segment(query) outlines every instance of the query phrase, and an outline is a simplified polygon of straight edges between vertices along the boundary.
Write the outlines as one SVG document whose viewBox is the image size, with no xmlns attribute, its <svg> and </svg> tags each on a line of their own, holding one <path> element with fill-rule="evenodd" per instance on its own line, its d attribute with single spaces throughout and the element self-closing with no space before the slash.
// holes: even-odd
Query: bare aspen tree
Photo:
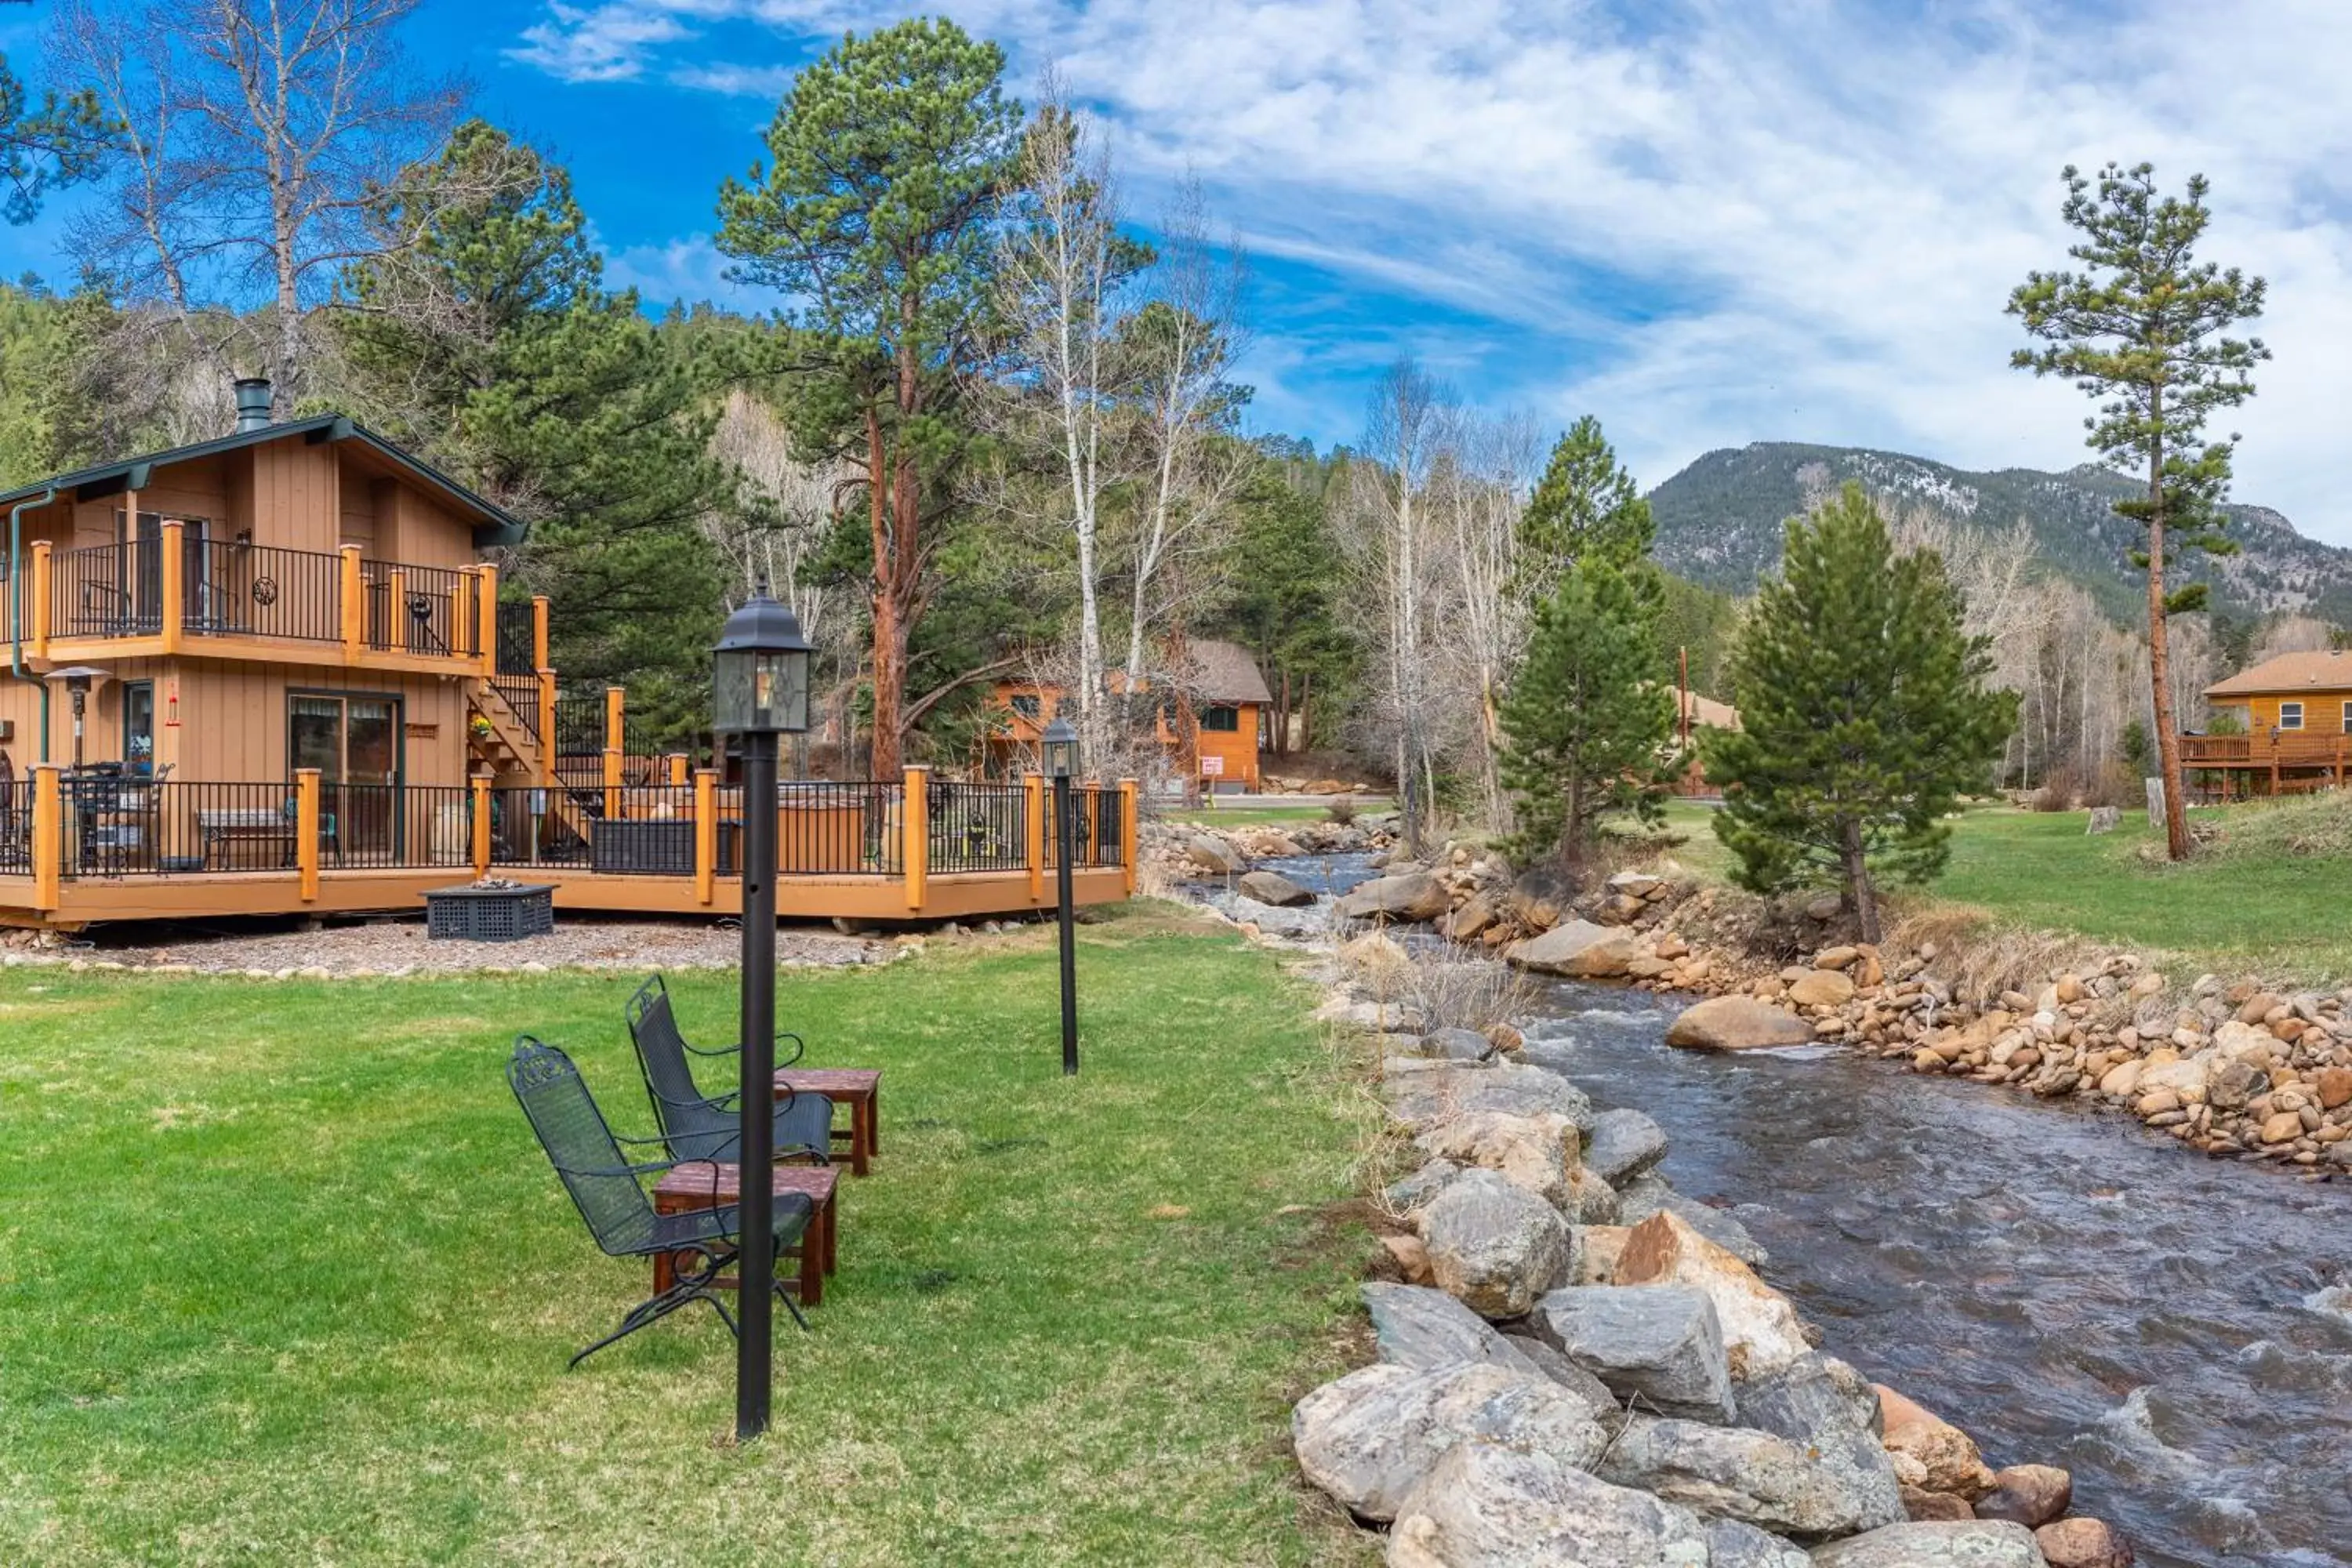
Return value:
<svg viewBox="0 0 2352 1568">
<path fill-rule="evenodd" d="M 1039 108 L 1026 132 L 1020 161 L 1021 196 L 998 247 L 996 286 L 1011 374 L 985 405 L 990 422 L 1034 454 L 1051 447 L 1060 483 L 1042 491 L 1000 475 L 990 478 L 1001 505 L 1025 511 L 1044 504 L 1056 531 L 1066 531 L 1074 544 L 1078 606 L 1074 667 L 1065 689 L 1076 691 L 1082 754 L 1097 760 L 1109 756 L 1101 594 L 1105 572 L 1104 499 L 1118 479 L 1122 447 L 1114 426 L 1121 386 L 1116 297 L 1139 261 L 1139 248 L 1122 238 L 1112 168 L 1101 140 L 1075 110 L 1061 82 L 1049 71 L 1041 83 Z"/>
<path fill-rule="evenodd" d="M 1403 837 L 1410 851 L 1417 852 L 1434 775 L 1427 740 L 1426 677 L 1429 663 L 1424 604 L 1432 586 L 1425 574 L 1433 547 L 1428 490 L 1439 462 L 1449 400 L 1416 363 L 1407 360 L 1391 364 L 1370 394 L 1360 461 L 1350 466 L 1349 504 L 1373 615 L 1370 628 L 1381 641 L 1374 663 L 1382 707 L 1390 722 L 1402 815 Z"/>
<path fill-rule="evenodd" d="M 1472 717 L 1467 758 L 1479 782 L 1486 825 L 1499 832 L 1510 828 L 1509 798 L 1500 777 L 1500 706 L 1504 687 L 1526 637 L 1528 605 L 1511 587 L 1517 568 L 1519 513 L 1542 457 L 1539 433 L 1530 418 L 1513 415 L 1492 420 L 1465 416 L 1455 419 L 1432 500 L 1441 515 L 1451 587 L 1446 616 L 1448 661 L 1461 667 L 1463 690 L 1444 709 L 1465 708 Z"/>
<path fill-rule="evenodd" d="M 215 372 L 267 367 L 275 381 L 273 415 L 287 417 L 304 391 L 319 353 L 310 321 L 344 268 L 376 252 L 383 239 L 366 221 L 384 189 L 443 138 L 466 94 L 461 82 L 421 79 L 404 70 L 395 34 L 421 0 L 198 0 L 142 7 L 100 0 L 68 0 L 55 16 L 48 43 L 54 71 L 70 86 L 93 91 L 104 114 L 123 126 L 102 195 L 73 221 L 68 242 L 82 265 L 113 282 L 138 322 L 171 321 Z"/>
</svg>

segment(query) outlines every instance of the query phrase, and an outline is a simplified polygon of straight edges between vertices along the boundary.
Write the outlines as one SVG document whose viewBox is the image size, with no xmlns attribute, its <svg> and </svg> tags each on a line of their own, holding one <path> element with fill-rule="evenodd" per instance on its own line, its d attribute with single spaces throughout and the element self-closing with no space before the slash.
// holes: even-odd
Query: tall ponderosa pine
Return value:
<svg viewBox="0 0 2352 1568">
<path fill-rule="evenodd" d="M 1648 555 L 1655 533 L 1650 506 L 1603 437 L 1599 421 L 1590 415 L 1581 417 L 1559 438 L 1517 524 L 1518 583 L 1532 600 L 1549 596 L 1570 565 L 1595 556 L 1626 567 Z"/>
<path fill-rule="evenodd" d="M 1674 724 L 1671 690 L 1656 680 L 1653 616 L 1636 575 L 1649 570 L 1643 562 L 1626 568 L 1595 552 L 1561 573 L 1552 595 L 1538 606 L 1528 645 L 1501 712 L 1506 742 L 1500 771 L 1516 805 L 1518 852 L 1531 859 L 1555 854 L 1572 861 L 1605 817 L 1628 813 L 1654 821 L 1663 797 L 1660 763 Z"/>
<path fill-rule="evenodd" d="M 1991 667 L 1987 640 L 1962 633 L 1962 599 L 1932 551 L 1896 556 L 1885 523 L 1857 483 L 1811 515 L 1788 523 L 1781 575 L 1763 584 L 1730 659 L 1739 731 L 1710 731 L 1703 745 L 1708 776 L 1723 784 L 1725 805 L 1713 818 L 1717 834 L 1737 856 L 1736 879 L 1766 894 L 1829 879 L 1840 884 L 1866 941 L 1881 938 L 1874 878 L 1882 870 L 1902 880 L 1921 881 L 1941 869 L 1949 846 L 1944 817 L 1961 790 L 1984 782 L 2014 721 L 2014 695 L 1984 689 Z"/>
<path fill-rule="evenodd" d="M 634 291 L 609 293 L 566 172 L 485 122 L 462 125 L 434 163 L 412 171 L 374 217 L 385 229 L 419 237 L 358 268 L 337 321 L 355 413 L 532 521 L 531 536 L 509 564 L 516 591 L 543 591 L 552 599 L 552 655 L 567 682 L 630 681 L 634 703 L 671 740 L 697 728 L 705 655 L 721 610 L 718 560 L 698 521 L 730 494 L 730 475 L 709 451 L 717 412 L 711 346 L 646 321 Z"/>
<path fill-rule="evenodd" d="M 945 20 L 915 19 L 842 42 L 796 77 L 765 137 L 772 163 L 721 187 L 719 249 L 741 260 L 741 277 L 782 289 L 798 300 L 797 321 L 812 334 L 814 378 L 803 388 L 794 413 L 807 452 L 854 456 L 864 472 L 870 535 L 874 770 L 884 776 L 898 770 L 911 718 L 907 708 L 909 640 L 936 584 L 942 531 L 954 503 L 953 476 L 971 442 L 958 405 L 984 353 L 993 241 L 1021 148 L 1022 107 L 1003 93 L 1003 53 Z"/>
<path fill-rule="evenodd" d="M 115 129 L 100 110 L 95 94 L 86 89 L 62 98 L 47 93 L 36 106 L 8 66 L 5 55 L 0 55 L 0 183 L 7 186 L 5 200 L 0 200 L 0 217 L 14 226 L 28 222 L 37 215 L 45 192 L 87 178 L 98 169 Z"/>
<path fill-rule="evenodd" d="M 2261 314 L 2264 280 L 2194 259 L 2194 247 L 2210 222 L 2205 177 L 2191 176 L 2185 198 L 2158 197 L 2151 166 L 2108 163 L 2094 184 L 2070 165 L 2063 218 L 2084 237 L 2068 251 L 2084 271 L 2034 272 L 2012 294 L 2007 310 L 2050 347 L 2015 352 L 2011 363 L 2042 374 L 2063 374 L 2101 403 L 2098 417 L 2086 420 L 2087 444 L 2116 468 L 2145 479 L 2145 494 L 2115 508 L 2146 529 L 2146 546 L 2133 559 L 2146 570 L 2153 713 L 2164 790 L 2168 854 L 2177 860 L 2189 854 L 2179 741 L 2168 674 L 2168 613 L 2202 606 L 2203 584 L 2167 592 L 2165 569 L 2185 551 L 2233 553 L 2218 506 L 2227 487 L 2236 438 L 2200 444 L 2208 416 L 2252 396 L 2251 367 L 2270 355 L 2261 342 L 2222 336 L 2233 324 Z"/>
</svg>

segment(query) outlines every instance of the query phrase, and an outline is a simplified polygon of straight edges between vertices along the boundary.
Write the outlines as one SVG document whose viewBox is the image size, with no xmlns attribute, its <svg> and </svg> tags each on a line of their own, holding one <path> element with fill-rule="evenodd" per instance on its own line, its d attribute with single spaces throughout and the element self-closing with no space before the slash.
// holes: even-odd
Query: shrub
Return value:
<svg viewBox="0 0 2352 1568">
<path fill-rule="evenodd" d="M 1357 806 L 1353 801 L 1342 797 L 1330 801 L 1327 807 L 1327 820 L 1334 825 L 1345 826 L 1353 823 L 1357 815 Z"/>
</svg>

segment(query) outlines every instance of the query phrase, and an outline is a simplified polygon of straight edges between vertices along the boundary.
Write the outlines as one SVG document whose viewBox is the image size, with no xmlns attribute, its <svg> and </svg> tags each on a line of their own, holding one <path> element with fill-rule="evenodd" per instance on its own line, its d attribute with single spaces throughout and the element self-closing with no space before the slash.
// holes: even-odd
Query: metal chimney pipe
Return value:
<svg viewBox="0 0 2352 1568">
<path fill-rule="evenodd" d="M 234 385 L 237 414 L 236 429 L 240 434 L 267 428 L 272 424 L 271 410 L 273 396 L 272 384 L 268 378 L 256 377 L 236 379 Z"/>
</svg>

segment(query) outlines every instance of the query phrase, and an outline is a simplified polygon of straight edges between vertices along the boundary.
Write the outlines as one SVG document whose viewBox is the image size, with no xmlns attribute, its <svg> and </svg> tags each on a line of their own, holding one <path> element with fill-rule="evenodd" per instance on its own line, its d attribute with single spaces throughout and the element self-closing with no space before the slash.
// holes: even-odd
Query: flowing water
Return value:
<svg viewBox="0 0 2352 1568">
<path fill-rule="evenodd" d="M 1662 1044 L 1673 1001 L 1620 990 L 1562 984 L 1546 988 L 1528 1053 L 1577 1080 L 1600 1104 L 1644 1110 L 1669 1131 L 1664 1174 L 1690 1196 L 1727 1205 L 1771 1255 L 1766 1275 L 1825 1331 L 1824 1348 L 1964 1426 L 1993 1463 L 2052 1462 L 2074 1474 L 2078 1510 L 2122 1525 L 2149 1564 L 2352 1565 L 2352 1184 L 2304 1183 L 2268 1168 L 2202 1159 L 2120 1117 L 1933 1077 L 1826 1047 L 1722 1055 L 1674 1050 Z"/>
<path fill-rule="evenodd" d="M 1670 1134 L 1664 1173 L 1686 1194 L 1730 1206 L 1771 1256 L 1766 1275 L 1825 1331 L 1825 1348 L 1968 1429 L 1995 1464 L 2047 1461 L 2074 1474 L 2078 1510 L 2111 1520 L 2133 1537 L 2147 1565 L 2352 1566 L 2352 1184 L 2308 1184 L 2269 1168 L 2205 1160 L 2122 1117 L 1935 1077 L 1822 1047 L 1724 1056 L 1669 1049 L 1662 1040 L 1675 1001 L 1622 990 L 1560 984 L 1542 990 L 1527 1054 L 1573 1078 L 1601 1105 L 1642 1109 Z M 1344 890 L 1367 874 L 1362 856 L 1331 856 L 1267 863 L 1318 892 Z"/>
</svg>

